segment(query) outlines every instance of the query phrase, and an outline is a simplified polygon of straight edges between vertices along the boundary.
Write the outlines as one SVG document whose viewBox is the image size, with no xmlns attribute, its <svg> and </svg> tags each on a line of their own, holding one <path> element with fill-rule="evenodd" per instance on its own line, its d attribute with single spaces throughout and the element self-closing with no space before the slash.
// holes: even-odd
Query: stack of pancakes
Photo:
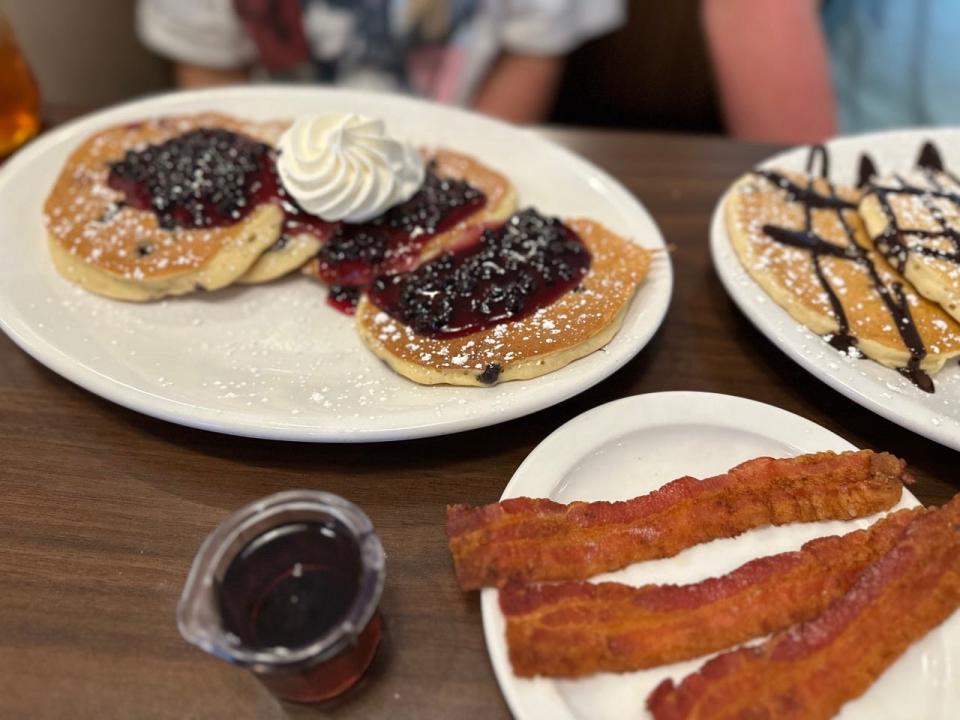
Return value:
<svg viewBox="0 0 960 720">
<path fill-rule="evenodd" d="M 953 174 L 940 169 L 920 168 L 909 173 L 881 178 L 872 182 L 858 207 L 868 232 L 884 255 L 924 297 L 938 304 L 954 318 L 960 320 L 960 181 Z"/>
<path fill-rule="evenodd" d="M 264 202 L 231 226 L 193 228 L 162 228 L 153 212 L 124 205 L 122 193 L 109 187 L 110 164 L 122 159 L 128 150 L 140 150 L 199 128 L 222 128 L 272 146 L 289 123 L 280 121 L 256 123 L 211 113 L 199 115 L 161 118 L 107 129 L 89 138 L 70 156 L 44 206 L 52 258 L 61 274 L 89 290 L 118 299 L 140 301 L 222 288 L 233 283 L 267 282 L 302 266 L 307 274 L 317 275 L 315 258 L 324 240 L 309 234 L 281 238 L 285 212 L 278 202 Z M 568 293 L 531 316 L 512 319 L 464 338 L 425 337 L 394 319 L 389 322 L 390 332 L 385 332 L 384 313 L 363 298 L 355 318 L 361 339 L 395 370 L 420 383 L 486 385 L 505 380 L 534 377 L 552 371 L 605 345 L 619 329 L 630 300 L 649 269 L 650 253 L 587 219 L 571 222 L 594 259 L 578 293 Z M 435 170 L 439 176 L 461 179 L 483 192 L 488 201 L 477 211 L 431 239 L 421 252 L 421 263 L 454 248 L 467 228 L 504 222 L 516 208 L 516 194 L 508 179 L 475 159 L 446 149 L 434 154 Z"/>
<path fill-rule="evenodd" d="M 260 276 L 259 260 L 279 239 L 284 212 L 278 205 L 266 204 L 251 211 L 242 221 L 230 226 L 195 229 L 163 229 L 153 213 L 123 206 L 123 194 L 107 186 L 111 163 L 121 160 L 128 150 L 138 150 L 201 127 L 218 127 L 246 135 L 271 144 L 284 129 L 282 123 L 251 123 L 212 113 L 192 116 L 164 118 L 110 128 L 90 137 L 69 158 L 46 201 L 44 208 L 52 258 L 61 274 L 89 290 L 118 299 L 140 301 L 226 287 L 250 272 Z M 268 265 L 276 264 L 271 256 L 263 261 Z M 280 254 L 293 256 L 293 251 Z"/>
<path fill-rule="evenodd" d="M 575 292 L 567 292 L 555 302 L 525 317 L 496 325 L 492 328 L 452 338 L 426 336 L 383 312 L 367 297 L 361 299 L 356 316 L 358 330 L 367 346 L 397 372 L 422 384 L 488 385 L 498 382 L 533 378 L 556 370 L 606 345 L 620 328 L 632 298 L 649 269 L 651 255 L 649 251 L 616 235 L 597 222 L 585 219 L 574 219 L 565 223 L 579 235 L 591 256 L 590 268 Z"/>
<path fill-rule="evenodd" d="M 289 123 L 282 121 L 256 123 L 213 113 L 161 118 L 110 128 L 89 138 L 69 158 L 45 204 L 45 214 L 53 259 L 61 274 L 93 292 L 124 300 L 145 301 L 203 290 L 215 290 L 236 282 L 250 284 L 270 281 L 303 266 L 320 251 L 321 240 L 309 233 L 280 238 L 284 213 L 279 203 L 263 203 L 234 225 L 193 229 L 160 227 L 154 213 L 122 206 L 123 194 L 107 186 L 110 164 L 123 158 L 127 150 L 138 150 L 200 128 L 222 128 L 273 146 Z M 463 179 L 485 192 L 491 201 L 465 222 L 486 222 L 506 218 L 515 208 L 515 194 L 506 178 L 469 157 L 448 151 L 438 152 L 436 169 L 443 176 Z M 462 224 L 432 239 L 426 251 L 434 253 L 452 240 Z"/>
<path fill-rule="evenodd" d="M 888 367 L 898 369 L 924 389 L 933 391 L 926 374 L 938 371 L 947 360 L 960 354 L 960 328 L 949 305 L 941 306 L 942 285 L 926 281 L 916 270 L 917 261 L 899 262 L 887 236 L 888 220 L 876 200 L 876 191 L 836 185 L 821 177 L 783 171 L 758 170 L 738 179 L 725 200 L 725 219 L 731 242 L 746 270 L 792 317 L 843 350 L 860 353 Z M 907 202 L 893 202 L 894 212 L 913 218 L 899 227 L 917 228 L 917 201 L 911 196 Z M 932 223 L 933 214 L 928 214 L 926 227 Z"/>
</svg>

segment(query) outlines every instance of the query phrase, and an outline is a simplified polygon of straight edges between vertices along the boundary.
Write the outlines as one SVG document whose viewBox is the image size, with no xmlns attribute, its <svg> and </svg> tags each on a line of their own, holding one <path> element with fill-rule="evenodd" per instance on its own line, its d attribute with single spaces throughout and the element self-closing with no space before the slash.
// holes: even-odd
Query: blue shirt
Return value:
<svg viewBox="0 0 960 720">
<path fill-rule="evenodd" d="M 960 0 L 825 0 L 822 11 L 827 41 L 831 57 L 832 77 L 837 99 L 840 129 L 844 133 L 908 126 L 960 124 Z"/>
</svg>

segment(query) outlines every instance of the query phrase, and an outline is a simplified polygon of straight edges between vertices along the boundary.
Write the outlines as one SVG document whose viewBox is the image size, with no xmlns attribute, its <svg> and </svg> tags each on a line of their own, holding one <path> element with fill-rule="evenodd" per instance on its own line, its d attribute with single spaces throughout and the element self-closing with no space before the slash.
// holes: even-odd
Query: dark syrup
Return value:
<svg viewBox="0 0 960 720">
<path fill-rule="evenodd" d="M 337 520 L 296 523 L 279 526 L 252 540 L 231 562 L 218 589 L 218 597 L 225 629 L 237 636 L 244 645 L 255 649 L 303 647 L 324 636 L 342 620 L 358 594 L 362 565 L 359 549 L 349 530 Z"/>
<path fill-rule="evenodd" d="M 543 216 L 533 209 L 527 209 L 515 215 L 498 227 L 485 229 L 473 244 L 445 254 L 407 274 L 377 277 L 368 291 L 370 300 L 390 316 L 408 325 L 421 334 L 433 337 L 457 337 L 488 328 L 508 320 L 524 317 L 552 303 L 561 296 L 577 287 L 590 268 L 591 256 L 579 236 L 558 219 Z"/>
<path fill-rule="evenodd" d="M 855 262 L 864 268 L 894 320 L 894 324 L 910 354 L 907 366 L 897 370 L 924 392 L 934 393 L 933 380 L 919 367 L 927 351 L 911 316 L 909 304 L 901 283 L 885 284 L 866 250 L 856 242 L 854 231 L 843 211 L 856 211 L 857 205 L 838 197 L 832 184 L 827 182 L 827 195 L 815 190 L 811 179 L 806 187 L 799 186 L 783 175 L 774 171 L 758 170 L 757 174 L 763 176 L 786 192 L 790 198 L 803 205 L 805 222 L 803 231 L 766 224 L 762 230 L 772 239 L 783 244 L 805 249 L 810 252 L 816 276 L 828 299 L 838 324 L 838 332 L 827 340 L 832 346 L 843 352 L 849 352 L 856 348 L 857 338 L 852 332 L 841 301 L 822 270 L 822 257 L 835 257 Z M 815 208 L 834 211 L 850 242 L 847 246 L 838 246 L 814 233 L 812 212 Z M 818 158 L 820 166 L 820 177 L 826 180 L 829 169 L 829 155 L 826 147 L 817 145 L 811 148 L 806 171 L 811 175 Z M 868 156 L 862 156 L 859 169 L 860 183 L 864 183 L 877 172 Z"/>
</svg>

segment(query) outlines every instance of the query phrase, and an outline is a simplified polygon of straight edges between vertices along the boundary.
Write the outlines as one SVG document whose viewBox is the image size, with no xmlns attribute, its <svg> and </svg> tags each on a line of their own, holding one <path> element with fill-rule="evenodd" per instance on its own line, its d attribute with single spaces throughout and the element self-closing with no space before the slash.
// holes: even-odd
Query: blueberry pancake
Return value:
<svg viewBox="0 0 960 720">
<path fill-rule="evenodd" d="M 560 222 L 528 208 L 499 225 L 476 230 L 472 239 L 461 238 L 454 249 L 443 253 L 408 274 L 378 277 L 357 307 L 356 323 L 363 342 L 395 371 L 418 383 L 486 386 L 505 381 L 531 378 L 549 373 L 606 345 L 619 330 L 631 299 L 650 268 L 651 252 L 586 219 Z"/>
<path fill-rule="evenodd" d="M 367 286 L 379 275 L 408 271 L 449 246 L 467 225 L 500 222 L 510 215 L 516 207 L 516 194 L 510 182 L 501 174 L 469 156 L 441 148 L 430 155 L 425 180 L 419 191 L 408 200 L 395 206 L 376 219 L 363 223 L 340 223 L 315 258 L 304 267 L 305 273 L 332 286 L 359 288 Z"/>
<path fill-rule="evenodd" d="M 235 281 L 241 284 L 258 284 L 274 280 L 302 267 L 317 255 L 325 240 L 332 234 L 334 226 L 331 224 L 329 232 L 321 231 L 292 233 L 282 232 L 278 240 L 258 257 L 250 268 Z"/>
<path fill-rule="evenodd" d="M 91 291 L 119 299 L 141 301 L 227 286 L 241 276 L 279 239 L 285 214 L 268 179 L 272 172 L 271 144 L 286 123 L 252 123 L 209 112 L 201 115 L 161 118 L 109 128 L 90 137 L 69 158 L 45 203 L 44 213 L 53 260 L 61 274 Z"/>
</svg>

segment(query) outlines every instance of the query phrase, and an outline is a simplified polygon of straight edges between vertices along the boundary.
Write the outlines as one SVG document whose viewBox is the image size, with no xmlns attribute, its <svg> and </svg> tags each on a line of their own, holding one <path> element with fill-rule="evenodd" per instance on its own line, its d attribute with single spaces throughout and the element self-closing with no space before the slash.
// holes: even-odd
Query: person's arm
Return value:
<svg viewBox="0 0 960 720">
<path fill-rule="evenodd" d="M 819 14 L 819 0 L 702 0 L 702 20 L 718 86 L 721 104 L 728 130 L 735 137 L 748 140 L 783 143 L 819 142 L 837 133 L 837 111 L 830 74 L 828 52 Z"/>
<path fill-rule="evenodd" d="M 474 109 L 518 123 L 533 123 L 545 121 L 553 107 L 563 73 L 566 56 L 585 42 L 610 32 L 623 25 L 626 18 L 626 1 L 621 0 L 508 0 L 503 6 L 498 38 L 500 53 L 475 92 L 473 100 Z"/>
<path fill-rule="evenodd" d="M 174 68 L 174 78 L 176 87 L 182 89 L 190 89 L 235 84 L 246 82 L 249 78 L 249 71 L 245 69 L 221 69 L 183 63 L 175 63 Z"/>
<path fill-rule="evenodd" d="M 249 69 L 256 57 L 256 47 L 248 36 L 231 0 L 138 0 L 136 8 L 136 28 L 138 37 L 147 48 L 173 62 L 175 85 L 180 88 L 194 88 L 243 82 L 249 78 Z"/>
<path fill-rule="evenodd" d="M 564 57 L 526 55 L 507 52 L 498 58 L 482 84 L 474 100 L 474 107 L 478 111 L 517 123 L 535 123 L 544 121 L 552 108 L 564 67 Z"/>
</svg>

